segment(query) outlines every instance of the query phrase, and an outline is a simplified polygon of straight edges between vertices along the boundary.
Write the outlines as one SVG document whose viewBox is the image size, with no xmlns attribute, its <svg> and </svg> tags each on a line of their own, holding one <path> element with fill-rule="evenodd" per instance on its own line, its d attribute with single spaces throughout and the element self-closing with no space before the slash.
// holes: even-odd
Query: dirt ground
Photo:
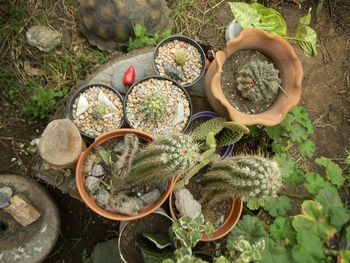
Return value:
<svg viewBox="0 0 350 263">
<path fill-rule="evenodd" d="M 304 72 L 303 91 L 301 104 L 306 107 L 309 112 L 315 128 L 314 140 L 317 147 L 317 155 L 328 157 L 342 165 L 346 155 L 345 149 L 350 149 L 350 103 L 350 37 L 344 34 L 344 28 L 340 22 L 333 23 L 329 15 L 336 16 L 337 6 L 332 5 L 332 12 L 325 8 L 318 19 L 313 25 L 319 36 L 318 56 L 311 58 L 307 58 L 297 45 L 292 44 L 302 62 Z M 51 255 L 45 262 L 82 262 L 83 253 L 91 254 L 94 245 L 98 242 L 117 236 L 117 223 L 103 219 L 92 212 L 79 201 L 73 199 L 52 188 L 48 189 L 56 201 L 60 211 L 62 224 L 61 231 L 61 237 Z M 0 174 L 8 173 L 25 174 L 31 158 L 27 148 L 32 140 L 40 135 L 47 122 L 29 119 L 22 115 L 18 105 L 13 104 L 1 94 L 0 101 Z M 226 1 L 200 0 L 198 5 L 192 5 L 184 10 L 208 20 L 199 30 L 194 31 L 189 28 L 183 30 L 184 34 L 190 35 L 202 43 L 211 44 L 218 49 L 224 47 L 223 28 L 231 21 L 232 17 Z M 298 21 L 297 18 L 305 14 L 310 6 L 309 1 L 303 2 L 301 10 L 295 3 L 281 1 L 279 5 L 275 6 L 283 15 L 287 22 L 290 33 L 294 31 Z M 76 34 L 80 34 L 75 28 L 72 32 L 74 40 Z M 8 63 L 5 58 L 1 58 L 0 65 Z M 170 1 L 171 6 L 177 1 Z"/>
</svg>

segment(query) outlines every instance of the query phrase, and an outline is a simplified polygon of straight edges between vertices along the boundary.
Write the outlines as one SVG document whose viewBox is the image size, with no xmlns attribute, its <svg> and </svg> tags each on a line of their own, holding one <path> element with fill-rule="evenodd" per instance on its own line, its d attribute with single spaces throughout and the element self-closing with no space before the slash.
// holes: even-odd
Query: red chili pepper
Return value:
<svg viewBox="0 0 350 263">
<path fill-rule="evenodd" d="M 134 66 L 130 66 L 130 68 L 129 66 L 125 72 L 123 80 L 123 83 L 128 86 L 130 86 L 134 83 L 135 79 L 135 70 Z"/>
</svg>

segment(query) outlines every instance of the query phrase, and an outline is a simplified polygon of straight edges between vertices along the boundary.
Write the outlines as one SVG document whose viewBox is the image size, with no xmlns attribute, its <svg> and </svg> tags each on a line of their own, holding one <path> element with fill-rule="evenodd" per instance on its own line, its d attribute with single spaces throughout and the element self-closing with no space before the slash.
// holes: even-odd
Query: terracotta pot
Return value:
<svg viewBox="0 0 350 263">
<path fill-rule="evenodd" d="M 245 29 L 235 38 L 227 42 L 226 47 L 223 51 L 217 51 L 215 60 L 211 64 L 207 72 L 205 83 L 208 100 L 215 111 L 229 119 L 239 122 L 245 125 L 250 125 L 259 124 L 269 126 L 276 125 L 282 121 L 290 109 L 298 104 L 301 96 L 301 86 L 303 74 L 301 63 L 290 44 L 283 38 L 271 34 L 259 29 Z M 246 114 L 239 111 L 229 103 L 223 93 L 221 85 L 221 74 L 223 70 L 223 66 L 227 58 L 233 53 L 245 49 L 259 50 L 273 61 L 279 70 L 282 81 L 282 88 L 287 93 L 288 97 L 282 92 L 279 93 L 273 105 L 264 112 L 257 114 Z"/>
<path fill-rule="evenodd" d="M 241 215 L 243 207 L 243 202 L 239 199 L 233 197 L 232 200 L 232 205 L 229 213 L 226 219 L 222 225 L 219 228 L 215 229 L 211 236 L 209 237 L 206 235 L 202 235 L 201 240 L 207 242 L 216 240 L 221 238 L 225 236 L 230 233 L 230 232 L 234 227 L 237 223 Z M 176 220 L 177 218 L 177 212 L 176 214 L 175 209 L 173 206 L 173 194 L 169 194 L 169 203 L 170 213 L 173 219 Z"/>
<path fill-rule="evenodd" d="M 151 213 L 158 208 L 165 202 L 172 190 L 174 186 L 174 179 L 169 180 L 168 186 L 165 192 L 163 192 L 158 201 L 152 204 L 145 206 L 137 215 L 133 216 L 124 215 L 120 214 L 115 214 L 107 211 L 102 208 L 92 199 L 88 193 L 85 188 L 84 163 L 87 157 L 92 150 L 96 147 L 100 145 L 109 140 L 121 137 L 128 133 L 134 133 L 139 137 L 149 142 L 153 140 L 152 136 L 144 132 L 138 130 L 132 129 L 119 129 L 110 132 L 104 133 L 97 137 L 94 142 L 84 151 L 82 153 L 79 158 L 76 169 L 76 182 L 79 193 L 86 205 L 95 212 L 100 215 L 106 218 L 114 220 L 126 221 L 133 220 L 144 217 Z"/>
</svg>

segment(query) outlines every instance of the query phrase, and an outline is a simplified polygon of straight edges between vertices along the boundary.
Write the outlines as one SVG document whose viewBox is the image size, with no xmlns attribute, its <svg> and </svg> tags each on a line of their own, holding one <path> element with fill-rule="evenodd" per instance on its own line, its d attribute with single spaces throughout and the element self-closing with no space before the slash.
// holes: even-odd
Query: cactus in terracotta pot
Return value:
<svg viewBox="0 0 350 263">
<path fill-rule="evenodd" d="M 264 198 L 270 196 L 275 196 L 281 187 L 282 183 L 281 172 L 276 162 L 260 156 L 236 156 L 227 158 L 221 161 L 215 162 L 207 173 L 203 177 L 202 183 L 204 188 L 203 198 L 207 200 L 218 199 L 234 195 L 244 199 L 255 198 Z"/>
<path fill-rule="evenodd" d="M 200 155 L 198 144 L 194 142 L 191 136 L 183 134 L 174 134 L 161 138 L 158 139 L 149 144 L 136 155 L 132 163 L 130 172 L 128 175 L 128 179 L 131 183 L 134 182 L 140 184 L 146 184 L 160 182 L 179 175 L 187 171 L 196 164 Z"/>
<path fill-rule="evenodd" d="M 242 70 L 239 72 L 239 76 L 237 79 L 238 86 L 237 87 L 243 98 L 245 98 L 254 102 L 263 101 L 268 101 L 274 98 L 278 92 L 281 82 L 279 76 L 279 70 L 275 69 L 273 64 L 267 61 L 255 60 L 244 66 Z"/>
</svg>

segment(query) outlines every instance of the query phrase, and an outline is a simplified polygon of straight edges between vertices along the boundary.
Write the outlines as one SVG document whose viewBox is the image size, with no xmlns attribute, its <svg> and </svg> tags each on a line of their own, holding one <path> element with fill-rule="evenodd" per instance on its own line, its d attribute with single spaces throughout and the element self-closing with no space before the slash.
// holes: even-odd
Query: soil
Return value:
<svg viewBox="0 0 350 263">
<path fill-rule="evenodd" d="M 267 61 L 273 63 L 269 58 L 262 53 L 258 51 L 254 50 L 239 50 L 231 55 L 225 62 L 223 66 L 223 71 L 221 75 L 221 84 L 223 92 L 225 96 L 228 100 L 232 106 L 233 106 L 239 111 L 249 114 L 254 114 L 263 112 L 267 110 L 273 103 L 277 97 L 278 93 L 268 102 L 264 101 L 254 102 L 250 100 L 243 98 L 240 93 L 237 89 L 237 78 L 239 77 L 239 73 L 245 65 L 254 60 Z"/>
<path fill-rule="evenodd" d="M 120 245 L 120 251 L 123 256 L 128 262 L 137 263 L 143 263 L 142 256 L 141 252 L 137 244 L 137 239 L 141 237 L 143 233 L 154 233 L 168 235 L 168 230 L 172 223 L 170 219 L 162 215 L 158 214 L 152 214 L 144 218 L 132 221 L 129 221 L 127 225 L 122 233 L 122 237 Z"/>
</svg>

